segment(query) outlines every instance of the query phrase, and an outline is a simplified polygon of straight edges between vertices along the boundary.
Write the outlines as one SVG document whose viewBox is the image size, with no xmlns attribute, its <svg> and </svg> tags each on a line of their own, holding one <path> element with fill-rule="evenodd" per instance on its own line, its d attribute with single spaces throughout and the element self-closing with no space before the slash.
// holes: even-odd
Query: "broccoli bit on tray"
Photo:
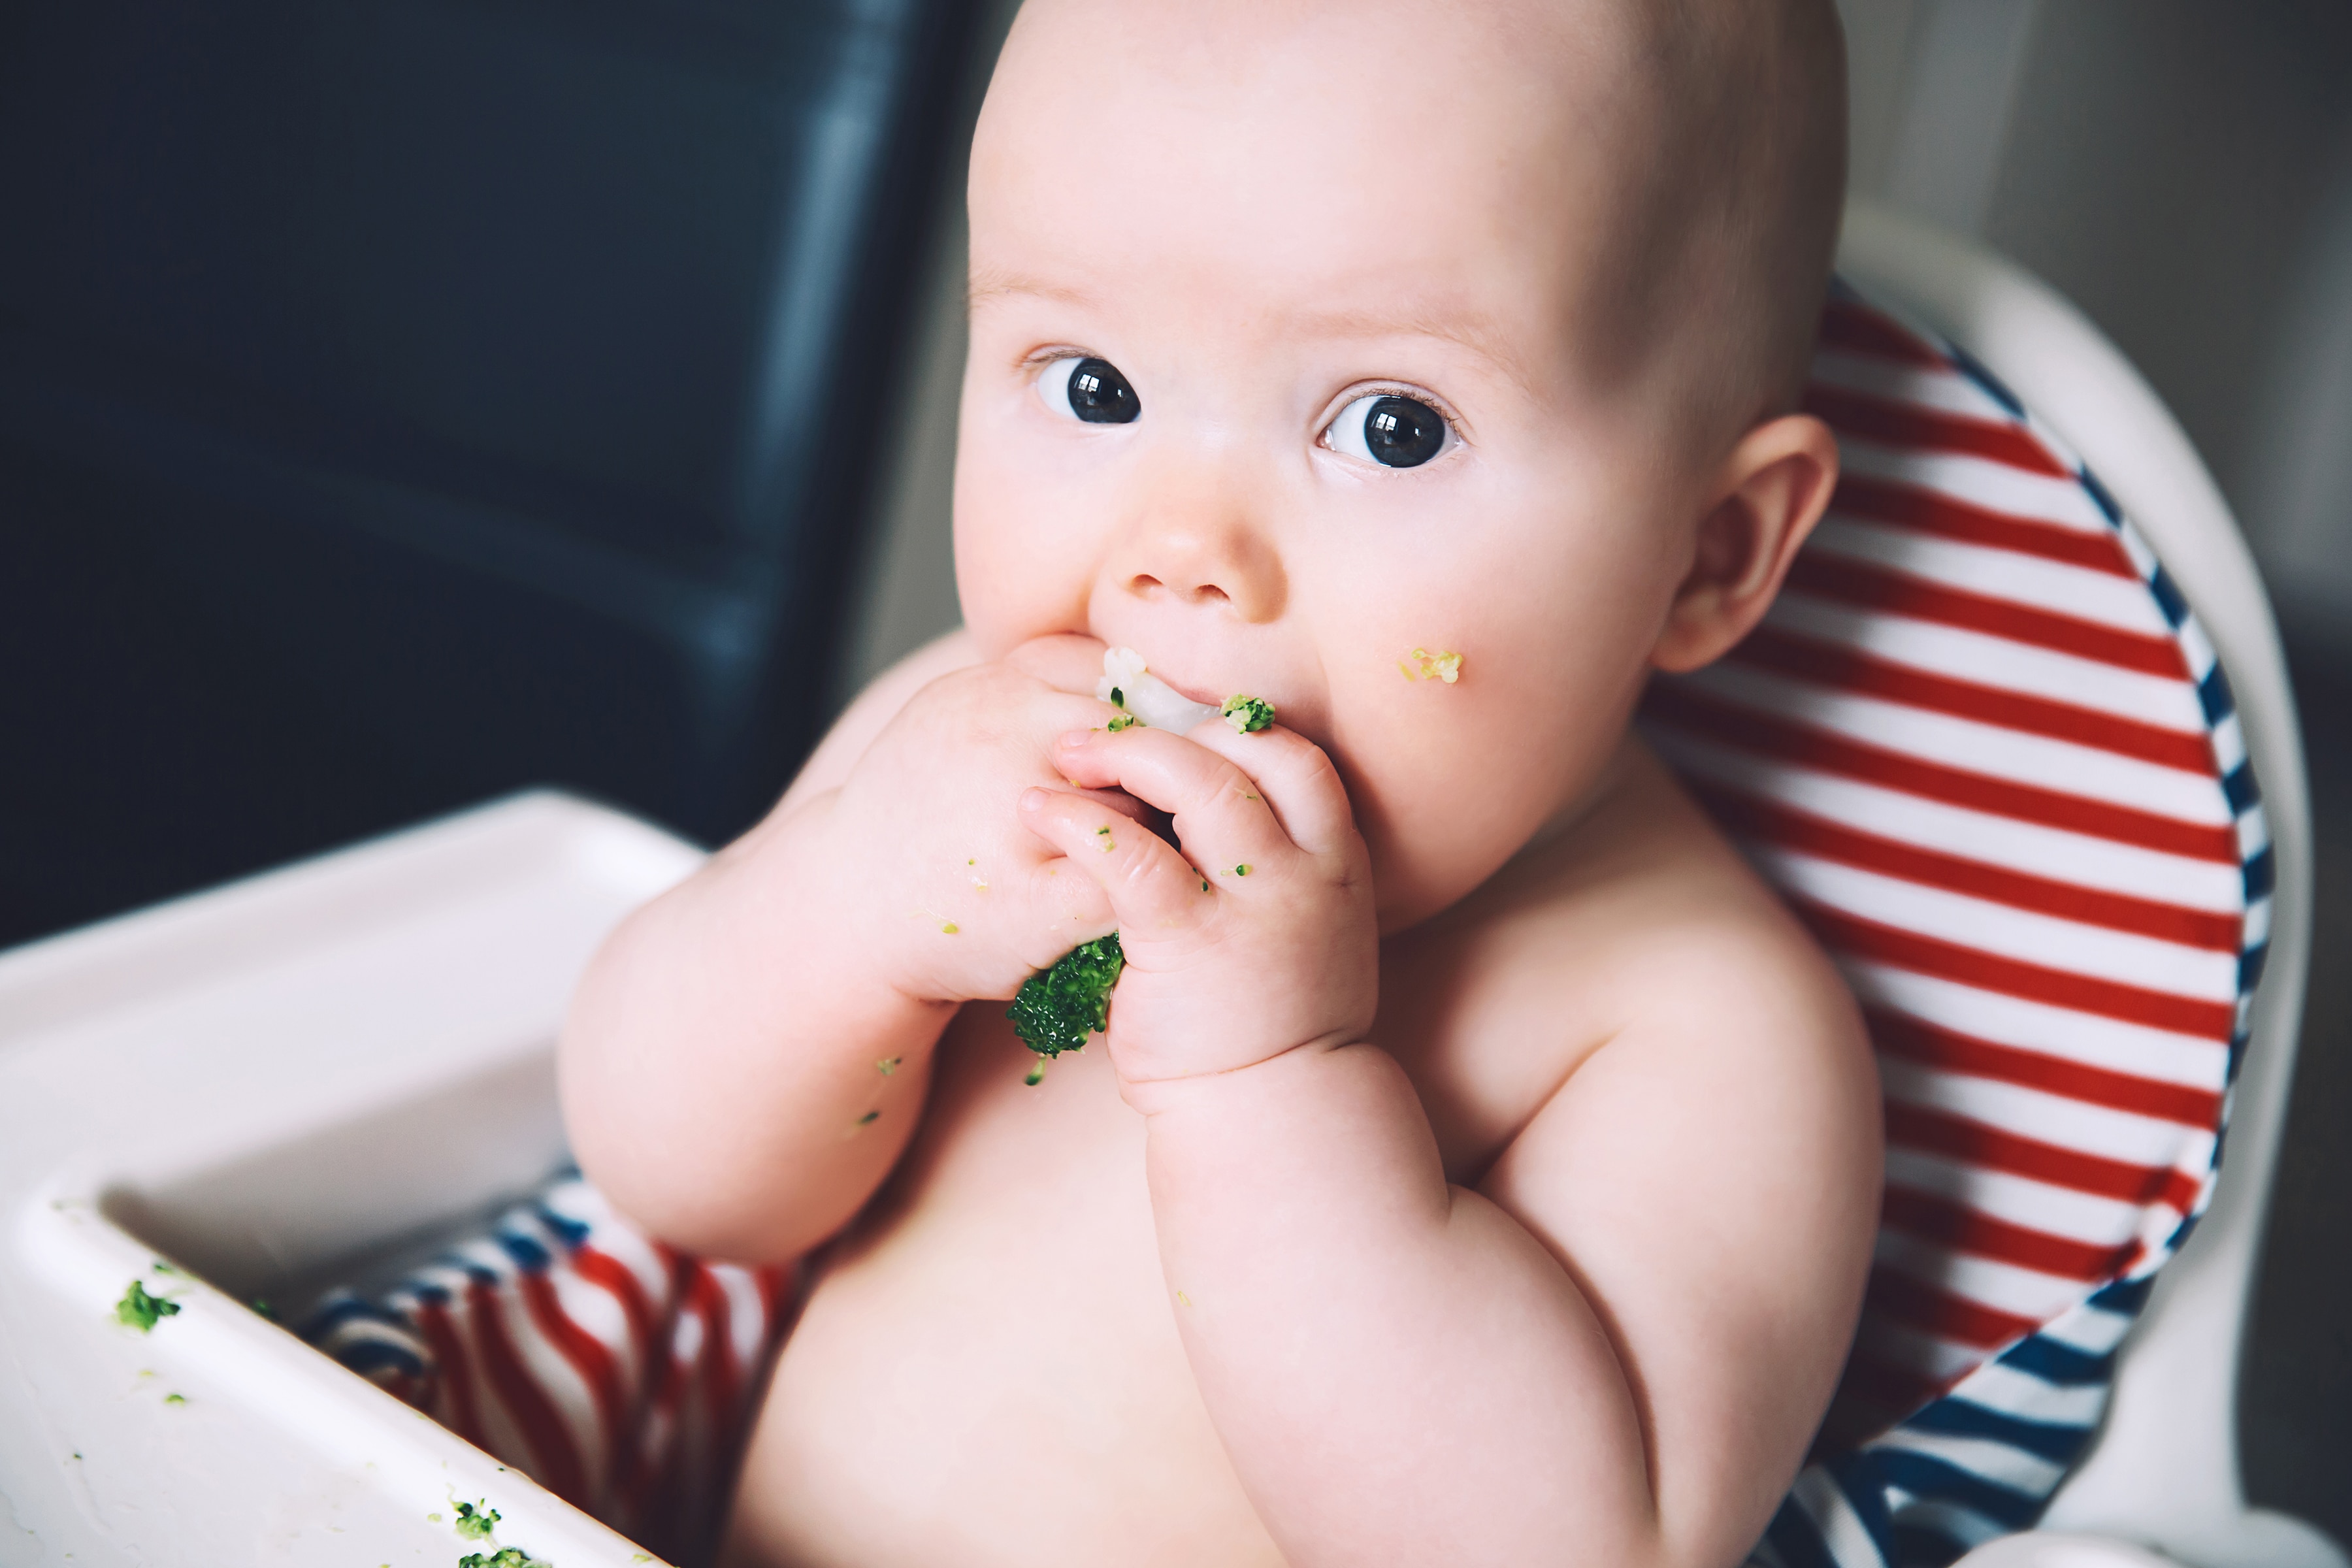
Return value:
<svg viewBox="0 0 2352 1568">
<path fill-rule="evenodd" d="M 119 1321 L 146 1333 L 163 1318 L 177 1314 L 183 1310 L 178 1302 L 149 1294 L 142 1281 L 134 1279 L 131 1283 L 125 1295 L 116 1305 L 115 1313 Z"/>
<path fill-rule="evenodd" d="M 1049 968 L 1034 973 L 1022 986 L 1007 1014 L 1020 1037 L 1034 1052 L 1048 1058 L 1084 1047 L 1089 1037 L 1107 1028 L 1109 994 L 1125 963 L 1118 935 L 1115 932 L 1071 950 Z"/>
</svg>

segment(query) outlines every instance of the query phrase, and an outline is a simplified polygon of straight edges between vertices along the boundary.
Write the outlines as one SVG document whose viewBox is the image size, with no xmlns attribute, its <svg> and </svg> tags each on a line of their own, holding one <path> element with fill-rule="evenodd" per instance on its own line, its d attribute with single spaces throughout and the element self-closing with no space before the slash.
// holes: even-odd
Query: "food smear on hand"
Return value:
<svg viewBox="0 0 2352 1568">
<path fill-rule="evenodd" d="M 1142 657 L 1130 648 L 1112 647 L 1104 654 L 1104 673 L 1095 689 L 1097 699 L 1109 702 L 1143 725 L 1182 734 L 1218 714 L 1218 709 L 1192 700 L 1148 671 Z"/>
<path fill-rule="evenodd" d="M 1398 665 L 1400 671 L 1410 680 L 1436 680 L 1450 685 L 1458 681 L 1464 657 L 1458 652 L 1441 650 L 1433 653 L 1423 647 L 1414 647 Z"/>
<path fill-rule="evenodd" d="M 1246 734 L 1264 730 L 1273 723 L 1276 710 L 1271 702 L 1244 694 L 1236 694 L 1228 698 L 1220 710 L 1221 713 L 1238 733 Z"/>
<path fill-rule="evenodd" d="M 1126 963 L 1118 934 L 1115 932 L 1074 949 L 1046 969 L 1038 971 L 1024 983 L 1006 1015 L 1019 1037 L 1034 1052 L 1047 1058 L 1084 1047 L 1089 1037 L 1107 1028 L 1109 996 Z"/>
</svg>

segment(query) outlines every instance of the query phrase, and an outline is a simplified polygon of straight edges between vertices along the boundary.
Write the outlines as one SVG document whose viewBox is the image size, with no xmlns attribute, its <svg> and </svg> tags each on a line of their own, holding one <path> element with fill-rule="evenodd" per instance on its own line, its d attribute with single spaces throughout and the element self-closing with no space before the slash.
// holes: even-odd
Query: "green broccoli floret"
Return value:
<svg viewBox="0 0 2352 1568">
<path fill-rule="evenodd" d="M 1022 986 L 1007 1014 L 1020 1037 L 1034 1051 L 1047 1058 L 1084 1047 L 1089 1036 L 1107 1028 L 1109 994 L 1125 963 L 1119 936 L 1116 932 L 1072 950 L 1049 968 L 1034 973 Z"/>
<path fill-rule="evenodd" d="M 1238 733 L 1250 733 L 1264 730 L 1273 723 L 1276 714 L 1275 706 L 1269 701 L 1242 694 L 1228 697 L 1219 711 Z"/>
<path fill-rule="evenodd" d="M 458 1568 L 551 1568 L 551 1564 L 532 1556 L 519 1547 L 503 1547 L 492 1554 L 470 1553 L 459 1559 Z"/>
<path fill-rule="evenodd" d="M 119 1321 L 148 1333 L 162 1318 L 178 1314 L 183 1310 L 176 1301 L 150 1295 L 141 1281 L 134 1279 L 114 1310 Z"/>
<path fill-rule="evenodd" d="M 461 1535 L 478 1539 L 488 1539 L 502 1516 L 484 1500 L 480 1504 L 460 1501 L 456 1504 L 455 1530 Z"/>
</svg>

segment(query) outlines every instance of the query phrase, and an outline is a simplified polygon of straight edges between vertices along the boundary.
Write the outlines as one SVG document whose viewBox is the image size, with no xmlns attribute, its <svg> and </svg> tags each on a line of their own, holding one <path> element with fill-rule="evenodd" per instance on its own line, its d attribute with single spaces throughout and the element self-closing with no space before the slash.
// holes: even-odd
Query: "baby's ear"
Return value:
<svg viewBox="0 0 2352 1568">
<path fill-rule="evenodd" d="M 1705 666 L 1732 647 L 1766 613 L 1798 551 L 1826 508 L 1839 471 L 1835 439 L 1822 421 L 1807 415 L 1788 415 L 1760 424 L 1743 436 L 1726 460 L 1696 530 L 1691 565 L 1675 598 L 1650 661 L 1659 669 L 1679 673 Z"/>
</svg>

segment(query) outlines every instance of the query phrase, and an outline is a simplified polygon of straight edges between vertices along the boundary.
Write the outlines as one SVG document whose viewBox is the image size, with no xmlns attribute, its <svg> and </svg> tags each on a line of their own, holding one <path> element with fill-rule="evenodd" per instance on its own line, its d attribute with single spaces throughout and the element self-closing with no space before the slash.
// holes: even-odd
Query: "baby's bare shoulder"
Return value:
<svg viewBox="0 0 2352 1568">
<path fill-rule="evenodd" d="M 1759 1432 L 1789 1428 L 1757 1452 L 1797 1452 L 1829 1396 L 1858 1307 L 1881 1195 L 1881 1103 L 1867 1040 L 1853 999 L 1816 943 L 1653 758 L 1643 755 L 1585 845 L 1576 846 L 1517 918 L 1544 930 L 1556 956 L 1547 1006 L 1565 1016 L 1591 1009 L 1597 1029 L 1522 1119 L 1475 1184 L 1558 1258 L 1589 1295 L 1634 1373 L 1654 1444 L 1685 1455 L 1726 1447 L 1699 1474 L 1753 1473 L 1755 1455 L 1730 1453 Z"/>
<path fill-rule="evenodd" d="M 1416 1077 L 1454 1171 L 1480 1170 L 1539 1125 L 1555 1103 L 1610 1098 L 1629 1085 L 1671 1072 L 1687 1102 L 1709 1096 L 1780 1106 L 1790 1116 L 1874 1121 L 1877 1088 L 1853 1000 L 1817 943 L 1658 761 L 1634 742 L 1604 796 L 1570 826 L 1530 848 L 1453 912 L 1390 942 L 1382 974 L 1381 1038 Z"/>
</svg>

